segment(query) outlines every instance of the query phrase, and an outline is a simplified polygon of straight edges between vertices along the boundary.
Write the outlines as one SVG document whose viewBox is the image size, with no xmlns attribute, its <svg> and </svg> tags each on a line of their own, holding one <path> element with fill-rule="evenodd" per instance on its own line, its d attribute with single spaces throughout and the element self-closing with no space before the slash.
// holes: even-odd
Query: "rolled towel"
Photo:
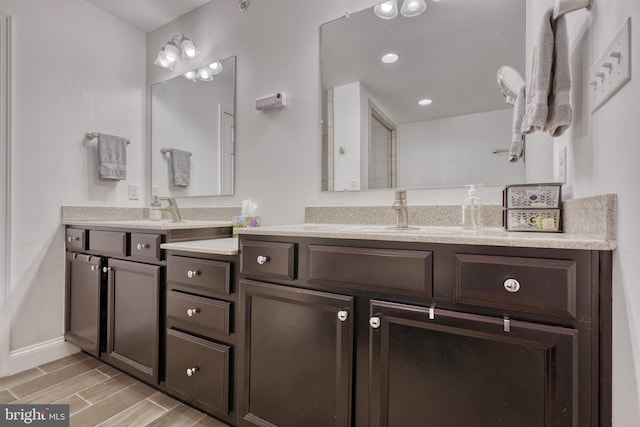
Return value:
<svg viewBox="0 0 640 427">
<path fill-rule="evenodd" d="M 190 183 L 190 160 L 191 154 L 190 152 L 174 148 L 170 150 L 171 154 L 169 169 L 169 179 L 171 185 L 183 187 L 188 187 Z"/>
<path fill-rule="evenodd" d="M 98 161 L 99 177 L 104 180 L 121 180 L 126 179 L 126 165 L 127 161 L 126 154 L 126 147 L 128 143 L 127 139 L 121 137 L 99 133 L 97 137 L 98 143 Z"/>
<path fill-rule="evenodd" d="M 570 98 L 571 80 L 568 47 L 568 40 L 566 20 L 564 15 L 556 19 L 554 31 L 555 39 L 553 74 L 553 80 L 551 93 L 549 97 L 549 109 L 548 118 L 544 130 L 547 130 L 552 137 L 561 136 L 572 123 L 572 108 L 570 102 Z"/>
</svg>

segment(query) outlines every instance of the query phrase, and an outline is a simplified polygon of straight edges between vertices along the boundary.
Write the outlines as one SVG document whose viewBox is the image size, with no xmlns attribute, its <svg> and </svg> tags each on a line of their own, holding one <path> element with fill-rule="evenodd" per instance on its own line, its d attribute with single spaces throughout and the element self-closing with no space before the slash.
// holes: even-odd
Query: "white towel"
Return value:
<svg viewBox="0 0 640 427">
<path fill-rule="evenodd" d="M 553 7 L 545 12 L 541 24 L 537 42 L 534 48 L 531 73 L 526 91 L 527 96 L 526 109 L 521 129 L 523 134 L 528 134 L 536 131 L 549 130 L 551 136 L 558 136 L 564 132 L 571 122 L 570 91 L 571 84 L 568 51 L 568 40 L 565 17 L 561 16 L 553 22 Z"/>
<path fill-rule="evenodd" d="M 99 177 L 104 180 L 121 180 L 126 179 L 126 165 L 127 161 L 126 154 L 126 147 L 129 140 L 116 136 L 99 133 L 97 137 L 98 143 L 98 155 Z"/>
<path fill-rule="evenodd" d="M 524 83 L 518 90 L 516 99 L 514 103 L 512 126 L 512 140 L 509 152 L 509 162 L 515 162 L 520 159 L 523 153 L 524 145 L 524 137 L 521 131 L 522 123 L 524 116 L 526 104 L 525 90 Z"/>
<path fill-rule="evenodd" d="M 171 185 L 183 187 L 188 187 L 190 183 L 190 160 L 191 154 L 190 152 L 173 148 L 175 149 L 171 149 L 171 156 L 169 168 L 169 179 Z"/>
</svg>

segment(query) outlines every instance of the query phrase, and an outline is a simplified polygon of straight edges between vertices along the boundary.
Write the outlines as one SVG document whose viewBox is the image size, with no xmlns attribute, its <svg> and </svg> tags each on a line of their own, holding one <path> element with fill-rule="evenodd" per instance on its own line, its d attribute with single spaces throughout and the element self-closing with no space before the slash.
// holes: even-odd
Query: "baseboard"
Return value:
<svg viewBox="0 0 640 427">
<path fill-rule="evenodd" d="M 67 356 L 79 352 L 78 348 L 66 342 L 62 336 L 44 342 L 21 348 L 16 350 L 10 351 L 9 356 L 8 371 L 4 374 L 9 375 L 23 371 Z"/>
</svg>

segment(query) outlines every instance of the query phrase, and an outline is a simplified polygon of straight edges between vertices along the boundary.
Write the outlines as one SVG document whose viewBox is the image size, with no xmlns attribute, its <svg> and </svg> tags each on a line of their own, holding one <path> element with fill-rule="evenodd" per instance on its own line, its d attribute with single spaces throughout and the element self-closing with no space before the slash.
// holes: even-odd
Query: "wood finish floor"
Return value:
<svg viewBox="0 0 640 427">
<path fill-rule="evenodd" d="M 226 427 L 227 425 L 218 421 L 115 369 L 83 353 L 78 353 L 11 376 L 0 378 L 0 403 L 23 404 L 69 404 L 70 420 L 70 427 L 109 426 L 143 426 Z"/>
</svg>

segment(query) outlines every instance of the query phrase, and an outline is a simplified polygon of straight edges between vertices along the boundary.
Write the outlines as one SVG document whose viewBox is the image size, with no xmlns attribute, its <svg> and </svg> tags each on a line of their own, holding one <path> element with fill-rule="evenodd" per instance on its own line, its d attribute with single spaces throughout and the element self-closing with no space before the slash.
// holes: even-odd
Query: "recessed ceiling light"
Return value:
<svg viewBox="0 0 640 427">
<path fill-rule="evenodd" d="M 418 101 L 418 104 L 422 106 L 426 106 L 432 104 L 433 101 L 430 99 L 423 99 Z"/>
<path fill-rule="evenodd" d="M 397 62 L 399 60 L 399 56 L 397 54 L 393 53 L 389 53 L 382 56 L 381 61 L 384 63 L 389 64 Z"/>
</svg>

